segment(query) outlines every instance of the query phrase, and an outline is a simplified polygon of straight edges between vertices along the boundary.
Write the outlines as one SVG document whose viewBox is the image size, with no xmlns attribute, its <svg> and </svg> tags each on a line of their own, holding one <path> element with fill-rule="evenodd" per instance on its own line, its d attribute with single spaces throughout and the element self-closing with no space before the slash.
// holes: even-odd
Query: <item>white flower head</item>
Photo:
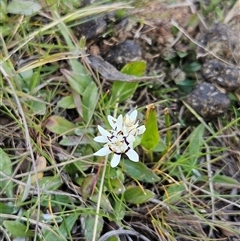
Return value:
<svg viewBox="0 0 240 241">
<path fill-rule="evenodd" d="M 94 153 L 94 155 L 99 156 L 105 156 L 113 152 L 113 157 L 111 161 L 111 167 L 115 167 L 119 164 L 122 154 L 126 154 L 131 161 L 137 162 L 139 161 L 139 157 L 136 151 L 133 150 L 133 145 L 136 136 L 142 134 L 145 130 L 145 126 L 143 125 L 138 128 L 139 120 L 136 120 L 137 116 L 137 111 L 135 110 L 128 114 L 124 118 L 121 114 L 117 119 L 109 115 L 108 118 L 109 123 L 112 129 L 108 131 L 98 125 L 98 129 L 101 135 L 94 138 L 94 141 L 101 143 L 105 143 L 103 148 Z"/>
<path fill-rule="evenodd" d="M 139 123 L 139 120 L 137 118 L 137 110 L 133 110 L 133 111 L 128 112 L 124 118 L 123 123 L 124 121 L 124 132 L 129 133 L 135 136 L 143 134 L 146 129 L 144 125 L 138 127 Z"/>
</svg>

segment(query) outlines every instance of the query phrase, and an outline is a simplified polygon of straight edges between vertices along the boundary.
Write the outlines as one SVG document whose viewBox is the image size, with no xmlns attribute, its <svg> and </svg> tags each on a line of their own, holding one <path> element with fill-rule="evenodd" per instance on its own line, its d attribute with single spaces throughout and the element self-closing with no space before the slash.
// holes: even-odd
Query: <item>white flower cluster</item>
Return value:
<svg viewBox="0 0 240 241">
<path fill-rule="evenodd" d="M 126 154 L 131 161 L 137 162 L 139 161 L 139 157 L 137 152 L 133 150 L 133 144 L 135 140 L 137 135 L 141 135 L 146 129 L 144 125 L 139 126 L 139 120 L 137 120 L 137 110 L 133 110 L 126 114 L 124 118 L 121 114 L 117 119 L 109 115 L 108 118 L 109 124 L 111 125 L 112 129 L 108 131 L 98 125 L 98 129 L 101 135 L 94 138 L 94 141 L 101 143 L 105 143 L 104 147 L 93 154 L 99 156 L 104 156 L 113 153 L 113 157 L 111 161 L 111 167 L 115 167 L 119 164 L 122 154 Z"/>
</svg>

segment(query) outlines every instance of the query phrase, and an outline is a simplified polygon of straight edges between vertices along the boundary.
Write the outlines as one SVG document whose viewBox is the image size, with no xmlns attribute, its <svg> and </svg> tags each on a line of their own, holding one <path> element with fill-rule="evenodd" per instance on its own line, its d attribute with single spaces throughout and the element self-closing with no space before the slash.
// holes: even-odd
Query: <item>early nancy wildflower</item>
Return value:
<svg viewBox="0 0 240 241">
<path fill-rule="evenodd" d="M 139 120 L 137 120 L 137 110 L 133 110 L 135 111 L 129 112 L 124 118 L 121 114 L 117 119 L 109 115 L 108 118 L 109 123 L 112 129 L 108 131 L 98 125 L 98 129 L 101 135 L 94 138 L 94 141 L 102 143 L 105 143 L 103 148 L 94 153 L 94 155 L 99 156 L 104 156 L 113 153 L 113 157 L 111 161 L 111 167 L 115 167 L 119 164 L 122 154 L 126 154 L 131 161 L 137 162 L 139 161 L 139 157 L 136 151 L 133 150 L 133 144 L 136 138 L 136 136 L 142 134 L 145 130 L 145 125 L 139 126 Z"/>
<path fill-rule="evenodd" d="M 146 129 L 144 125 L 138 127 L 139 123 L 139 120 L 137 120 L 137 110 L 133 110 L 133 111 L 128 112 L 124 118 L 124 132 L 129 133 L 135 136 L 143 134 L 143 133 Z"/>
</svg>

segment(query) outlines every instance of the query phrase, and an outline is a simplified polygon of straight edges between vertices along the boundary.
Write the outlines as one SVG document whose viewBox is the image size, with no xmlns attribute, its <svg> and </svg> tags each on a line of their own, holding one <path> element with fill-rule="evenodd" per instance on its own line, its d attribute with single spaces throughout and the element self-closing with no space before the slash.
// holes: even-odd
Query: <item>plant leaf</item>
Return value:
<svg viewBox="0 0 240 241">
<path fill-rule="evenodd" d="M 192 80 L 185 79 L 184 81 L 177 82 L 176 84 L 180 90 L 184 92 L 185 94 L 189 94 L 192 90 L 196 84 L 196 81 Z"/>
<path fill-rule="evenodd" d="M 82 216 L 81 219 L 81 224 L 84 232 L 85 240 L 88 241 L 92 241 L 93 231 L 95 220 L 95 216 L 92 216 L 88 215 L 86 216 Z M 96 241 L 99 238 L 102 231 L 104 222 L 102 218 L 100 217 L 99 216 L 97 226 L 97 230 Z"/>
<path fill-rule="evenodd" d="M 83 94 L 88 85 L 92 83 L 93 81 L 91 77 L 84 67 L 78 62 L 71 60 L 73 61 L 70 61 L 73 71 L 70 71 L 65 69 L 61 70 L 61 71 L 67 80 L 72 89 L 74 90 L 81 95 Z"/>
<path fill-rule="evenodd" d="M 0 202 L 0 209 L 2 214 L 12 214 L 15 210 L 14 206 L 12 206 L 9 202 L 8 204 Z"/>
<path fill-rule="evenodd" d="M 127 159 L 125 160 L 124 161 L 124 172 L 128 175 L 134 179 L 148 183 L 155 183 L 160 181 L 160 177 L 158 176 L 150 169 L 144 164 L 140 162 L 133 162 Z"/>
<path fill-rule="evenodd" d="M 45 190 L 49 190 L 54 191 L 58 189 L 62 184 L 63 183 L 60 177 L 58 176 L 46 176 L 42 178 L 39 182 L 39 184 L 40 188 L 44 188 Z"/>
<path fill-rule="evenodd" d="M 108 198 L 105 194 L 102 194 L 101 198 L 100 205 L 105 212 L 112 212 L 113 208 Z M 98 195 L 99 195 L 98 193 L 94 193 L 89 199 L 94 202 L 97 203 L 98 201 Z"/>
<path fill-rule="evenodd" d="M 196 127 L 192 133 L 191 132 L 189 143 L 189 147 L 190 163 L 194 166 L 199 156 L 201 147 L 203 144 L 203 136 L 205 129 L 204 125 L 202 124 L 200 124 L 200 125 Z"/>
<path fill-rule="evenodd" d="M 173 204 L 180 200 L 182 193 L 185 189 L 184 185 L 182 184 L 173 184 L 169 186 L 166 190 L 166 192 L 163 197 L 164 202 L 171 204 Z"/>
<path fill-rule="evenodd" d="M 95 110 L 96 105 L 98 100 L 98 89 L 95 83 L 93 82 L 91 82 L 85 90 L 83 94 L 82 100 L 82 104 L 83 118 L 86 123 L 90 121 Z"/>
<path fill-rule="evenodd" d="M 112 192 L 117 195 L 118 195 L 122 194 L 125 190 L 125 187 L 121 180 L 119 178 L 115 177 L 116 178 L 112 178 L 108 181 L 110 182 L 109 189 Z"/>
<path fill-rule="evenodd" d="M 126 204 L 124 202 L 120 201 L 117 199 L 115 199 L 114 206 L 114 219 L 117 223 L 118 221 L 121 222 L 123 220 L 126 214 Z"/>
<path fill-rule="evenodd" d="M 7 8 L 7 12 L 13 14 L 19 14 L 27 16 L 31 15 L 37 12 L 41 9 L 41 5 L 38 3 L 33 1 L 29 1 L 13 0 L 8 4 Z"/>
<path fill-rule="evenodd" d="M 144 190 L 140 187 L 128 187 L 124 194 L 125 199 L 127 203 L 135 204 L 139 204 L 147 202 L 147 201 L 155 196 L 155 194 L 151 191 L 147 189 L 144 189 Z"/>
<path fill-rule="evenodd" d="M 34 115 L 45 115 L 46 111 L 46 104 L 42 102 L 38 101 L 33 101 L 29 103 L 31 107 L 31 110 Z"/>
<path fill-rule="evenodd" d="M 45 124 L 46 128 L 52 132 L 56 134 L 66 134 L 70 135 L 71 134 L 75 134 L 74 132 L 74 128 L 75 130 L 77 126 L 71 122 L 60 116 L 50 116 L 47 120 Z"/>
<path fill-rule="evenodd" d="M 3 223 L 6 228 L 11 235 L 15 237 L 32 237 L 34 236 L 34 232 L 30 230 L 28 230 L 27 226 L 17 221 L 12 221 L 7 220 L 3 221 Z"/>
<path fill-rule="evenodd" d="M 152 150 L 156 147 L 160 140 L 160 137 L 158 131 L 158 127 L 156 113 L 155 106 L 152 104 L 151 104 L 147 106 L 147 109 L 145 123 L 146 130 L 143 134 L 141 142 L 142 146 L 148 150 Z"/>
<path fill-rule="evenodd" d="M 71 231 L 76 222 L 79 218 L 79 214 L 78 216 L 76 213 L 74 213 L 69 216 L 65 218 L 60 227 L 59 230 L 65 238 L 68 234 L 72 232 Z"/>
<path fill-rule="evenodd" d="M 57 106 L 65 109 L 71 109 L 76 108 L 76 106 L 74 102 L 73 96 L 71 95 L 67 96 L 66 96 L 61 99 L 57 104 Z"/>
<path fill-rule="evenodd" d="M 62 241 L 67 241 L 67 239 L 65 239 L 61 233 L 60 234 L 59 228 L 55 227 L 52 227 L 50 231 L 50 229 L 44 229 L 44 227 L 42 232 L 43 234 L 43 238 L 44 236 L 43 240 L 48 241 L 55 241 L 53 240 Z"/>
<path fill-rule="evenodd" d="M 183 67 L 183 71 L 186 72 L 196 72 L 200 70 L 201 69 L 201 65 L 200 63 L 195 61 L 196 62 L 191 62 Z"/>
<path fill-rule="evenodd" d="M 212 179 L 212 182 L 215 183 L 219 183 L 228 184 L 239 185 L 239 182 L 233 178 L 228 176 L 223 175 L 215 174 Z"/>
<path fill-rule="evenodd" d="M 1 147 L 0 150 L 0 171 L 4 173 L 7 176 L 11 177 L 12 175 L 12 164 L 10 159 L 8 155 L 4 151 Z M 4 177 L 0 174 L 0 178 L 4 178 L 4 180 L 2 181 L 0 181 L 0 188 L 6 193 L 7 197 L 12 198 L 13 196 L 13 182 Z"/>
<path fill-rule="evenodd" d="M 135 91 L 138 85 L 138 82 L 128 82 L 118 81 L 114 81 L 112 88 L 112 98 L 111 100 L 114 104 L 116 101 L 121 102 L 127 99 L 131 98 Z M 137 76 L 138 77 L 143 76 L 144 73 L 146 69 L 146 62 L 142 61 L 134 61 L 136 62 L 132 62 L 125 65 L 121 71 L 121 72 L 125 74 Z"/>
<path fill-rule="evenodd" d="M 81 188 L 82 197 L 86 200 L 90 197 L 93 192 L 93 188 L 95 188 L 97 180 L 97 175 L 95 174 L 88 174 L 90 175 L 86 175 L 88 176 L 84 178 L 82 183 Z"/>
</svg>

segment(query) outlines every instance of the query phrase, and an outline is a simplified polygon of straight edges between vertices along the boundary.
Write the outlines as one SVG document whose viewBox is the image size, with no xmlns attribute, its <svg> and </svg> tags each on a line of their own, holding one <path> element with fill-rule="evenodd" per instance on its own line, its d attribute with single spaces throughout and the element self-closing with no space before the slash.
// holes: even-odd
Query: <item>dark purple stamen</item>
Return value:
<svg viewBox="0 0 240 241">
<path fill-rule="evenodd" d="M 115 154 L 119 155 L 123 154 L 121 152 L 117 152 L 113 151 L 113 149 L 109 146 L 108 146 L 110 150 L 111 151 Z"/>
<path fill-rule="evenodd" d="M 127 149 L 124 153 L 127 153 L 130 149 L 129 145 Z"/>
<path fill-rule="evenodd" d="M 129 142 L 127 141 L 127 137 L 124 136 L 123 138 L 127 146 L 128 144 L 129 146 Z"/>
</svg>

